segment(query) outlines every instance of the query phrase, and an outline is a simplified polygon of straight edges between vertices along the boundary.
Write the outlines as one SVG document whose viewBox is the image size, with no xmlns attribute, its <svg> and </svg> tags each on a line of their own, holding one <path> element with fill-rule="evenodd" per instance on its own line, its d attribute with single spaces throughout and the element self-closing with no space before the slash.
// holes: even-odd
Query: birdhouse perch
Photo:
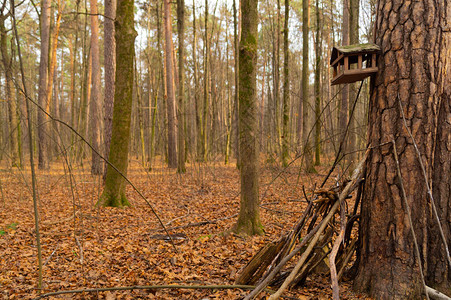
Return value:
<svg viewBox="0 0 451 300">
<path fill-rule="evenodd" d="M 356 81 L 360 81 L 373 74 L 376 74 L 378 70 L 377 63 L 377 55 L 380 51 L 380 47 L 374 44 L 358 44 L 346 46 L 333 47 L 330 64 L 333 68 L 333 78 L 331 83 L 332 85 L 356 82 Z"/>
</svg>

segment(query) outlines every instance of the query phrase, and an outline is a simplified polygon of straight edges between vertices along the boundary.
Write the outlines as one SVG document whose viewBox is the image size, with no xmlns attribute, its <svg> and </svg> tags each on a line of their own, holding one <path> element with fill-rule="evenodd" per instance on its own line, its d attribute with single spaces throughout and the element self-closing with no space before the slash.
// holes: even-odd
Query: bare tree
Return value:
<svg viewBox="0 0 451 300">
<path fill-rule="evenodd" d="M 40 51 L 39 80 L 39 89 L 38 104 L 42 107 L 47 107 L 47 79 L 48 73 L 49 59 L 50 21 L 50 0 L 42 0 L 41 3 L 40 30 L 41 28 L 40 34 L 41 38 Z M 49 169 L 48 144 L 48 133 L 49 135 L 48 126 L 49 118 L 40 109 L 38 112 L 38 149 L 39 147 L 38 166 L 39 169 Z"/>
</svg>

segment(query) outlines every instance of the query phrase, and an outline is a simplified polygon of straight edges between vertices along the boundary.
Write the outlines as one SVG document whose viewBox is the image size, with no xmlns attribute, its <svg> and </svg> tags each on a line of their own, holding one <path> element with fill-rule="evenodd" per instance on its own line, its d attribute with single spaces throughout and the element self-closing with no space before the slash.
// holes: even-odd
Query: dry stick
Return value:
<svg viewBox="0 0 451 300">
<path fill-rule="evenodd" d="M 354 171 L 351 182 L 348 183 L 340 195 L 338 201 L 336 201 L 326 217 L 324 218 L 318 231 L 313 238 L 306 250 L 304 251 L 295 267 L 287 278 L 277 292 L 270 296 L 269 300 L 273 300 L 278 299 L 295 277 L 307 258 L 308 255 L 310 254 L 318 240 L 322 232 L 328 224 L 331 218 L 333 217 L 341 202 L 345 200 L 348 195 L 353 189 L 356 185 L 356 184 L 360 182 L 361 172 L 364 163 L 368 154 L 368 150 L 364 156 L 362 160 Z"/>
<path fill-rule="evenodd" d="M 451 260 L 449 248 L 443 231 L 439 217 L 437 211 L 435 203 L 430 187 L 421 155 L 415 140 L 408 126 L 406 121 L 402 104 L 398 92 L 398 100 L 404 125 L 412 141 L 417 154 L 420 165 L 425 181 L 426 186 L 433 210 L 434 216 L 438 226 L 441 237 L 443 241 L 448 262 L 450 269 L 451 267 Z"/>
<path fill-rule="evenodd" d="M 27 100 L 26 103 L 28 128 L 30 159 L 30 165 L 32 181 L 32 187 L 33 203 L 35 224 L 36 238 L 38 257 L 38 288 L 41 289 L 42 285 L 42 259 L 40 238 L 39 225 L 39 214 L 37 205 L 36 184 L 36 177 L 34 165 L 33 145 L 32 136 L 32 130 L 31 109 L 29 104 Z M 11 14 L 13 21 L 14 33 L 17 45 L 17 48 L 20 62 L 21 74 L 24 90 L 26 94 L 25 75 L 24 77 L 23 64 L 21 58 L 21 52 L 18 35 L 16 24 L 15 13 L 14 0 L 11 0 Z"/>
<path fill-rule="evenodd" d="M 132 286 L 116 287 L 96 288 L 86 289 L 70 290 L 66 290 L 54 292 L 43 294 L 33 299 L 33 300 L 37 300 L 53 296 L 66 294 L 83 293 L 110 291 L 138 290 L 146 290 L 169 289 L 238 289 L 249 290 L 255 288 L 255 286 L 245 285 L 153 285 L 149 286 Z M 272 290 L 266 289 L 268 292 L 272 292 Z"/>
<path fill-rule="evenodd" d="M 335 168 L 338 163 L 341 159 L 340 155 L 350 126 L 351 120 L 353 116 L 358 98 L 360 94 L 362 86 L 364 81 L 361 82 L 361 83 L 352 108 L 344 134 L 340 143 L 338 151 L 333 164 L 329 171 L 327 175 L 324 179 L 320 187 L 322 188 L 323 187 Z"/>
<path fill-rule="evenodd" d="M 318 231 L 322 225 L 324 220 L 314 228 L 306 235 L 298 246 L 291 252 L 281 260 L 281 261 L 271 272 L 264 280 L 255 287 L 251 293 L 244 298 L 244 300 L 248 300 L 252 299 L 265 289 L 265 288 L 288 261 L 298 253 L 306 243 L 310 241 L 310 240 Z"/>
<path fill-rule="evenodd" d="M 439 300 L 451 300 L 451 298 L 444 294 L 428 286 L 426 286 L 426 290 L 429 296 L 434 299 Z"/>
<path fill-rule="evenodd" d="M 346 232 L 345 217 L 345 211 L 342 204 L 345 202 L 341 202 L 340 204 L 341 208 L 341 230 L 337 238 L 334 243 L 333 248 L 329 257 L 330 270 L 331 276 L 333 294 L 333 298 L 334 300 L 338 300 L 339 298 L 339 289 L 337 272 L 335 262 L 336 256 L 338 252 L 340 245 L 342 242 L 344 238 Z"/>
<path fill-rule="evenodd" d="M 411 216 L 411 213 L 409 205 L 407 199 L 405 189 L 404 187 L 400 169 L 399 164 L 398 156 L 395 142 L 396 141 L 392 140 L 394 156 L 399 180 L 401 189 L 401 194 L 405 205 L 408 218 L 410 227 L 411 227 L 412 233 L 415 249 L 415 253 L 417 257 L 420 271 L 420 275 L 425 294 L 427 299 L 429 300 L 429 298 L 425 282 L 420 253 L 418 244 Z"/>
<path fill-rule="evenodd" d="M 330 269 L 332 285 L 333 297 L 334 300 L 338 300 L 339 298 L 339 289 L 337 273 L 336 269 L 335 260 L 337 254 L 341 243 L 343 240 L 344 234 L 344 230 L 341 230 L 339 235 L 335 241 L 330 255 L 329 258 Z"/>
</svg>

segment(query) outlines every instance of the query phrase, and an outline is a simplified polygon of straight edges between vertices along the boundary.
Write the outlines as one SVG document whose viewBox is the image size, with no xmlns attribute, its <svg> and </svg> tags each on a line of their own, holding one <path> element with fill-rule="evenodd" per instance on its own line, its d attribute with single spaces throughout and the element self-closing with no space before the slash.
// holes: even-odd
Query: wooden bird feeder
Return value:
<svg viewBox="0 0 451 300">
<path fill-rule="evenodd" d="M 330 63 L 333 68 L 333 77 L 331 85 L 350 83 L 363 80 L 373 74 L 376 74 L 378 70 L 377 63 L 377 55 L 380 51 L 380 47 L 374 44 L 358 44 L 354 45 L 337 47 L 339 46 L 333 48 Z"/>
</svg>

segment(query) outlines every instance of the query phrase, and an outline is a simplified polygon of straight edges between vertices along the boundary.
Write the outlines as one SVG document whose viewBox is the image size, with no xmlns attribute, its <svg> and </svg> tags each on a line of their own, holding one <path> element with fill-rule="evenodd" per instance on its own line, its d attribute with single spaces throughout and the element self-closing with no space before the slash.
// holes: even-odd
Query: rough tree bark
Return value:
<svg viewBox="0 0 451 300">
<path fill-rule="evenodd" d="M 117 3 L 116 32 L 116 57 L 117 69 L 122 71 L 116 73 L 115 79 L 116 85 L 113 113 L 112 136 L 110 149 L 109 160 L 123 175 L 127 174 L 131 116 L 133 87 L 133 67 L 135 51 L 134 48 L 134 42 L 137 34 L 134 28 L 134 0 L 119 0 Z M 125 190 L 126 183 L 122 176 L 109 165 L 107 171 L 104 190 L 97 204 L 103 206 L 110 206 L 121 207 L 130 205 L 126 197 Z"/>
<path fill-rule="evenodd" d="M 366 167 L 365 193 L 362 202 L 362 216 L 361 233 L 362 239 L 359 272 L 354 285 L 360 290 L 367 291 L 373 297 L 380 299 L 420 299 L 423 292 L 419 271 L 419 264 L 423 265 L 427 285 L 435 287 L 449 295 L 451 290 L 450 267 L 447 263 L 443 243 L 438 232 L 421 167 L 412 141 L 404 125 L 400 102 L 409 128 L 418 146 L 428 179 L 432 186 L 433 196 L 448 244 L 451 242 L 451 192 L 451 127 L 451 89 L 451 33 L 450 29 L 451 7 L 445 0 L 412 2 L 381 0 L 376 26 L 376 42 L 382 49 L 379 59 L 379 70 L 374 83 L 370 100 L 368 137 L 370 146 L 375 147 L 371 151 Z M 414 254 L 411 229 L 406 217 L 406 211 L 401 198 L 400 180 L 397 176 L 392 144 L 391 140 L 395 140 L 402 175 L 422 258 L 419 262 Z"/>
<path fill-rule="evenodd" d="M 238 219 L 233 229 L 235 232 L 250 235 L 259 234 L 263 234 L 263 228 L 260 221 L 259 208 L 259 180 L 258 141 L 258 119 L 257 96 L 256 84 L 257 62 L 257 40 L 258 14 L 257 10 L 258 0 L 242 0 L 242 30 L 239 51 L 239 92 L 240 96 L 239 109 L 239 125 L 240 135 L 239 139 L 240 145 L 240 176 L 241 188 L 240 211 Z"/>
<path fill-rule="evenodd" d="M 116 0 L 104 0 L 105 9 L 104 30 L 104 63 L 105 75 L 104 108 L 104 150 L 105 158 L 108 159 L 111 140 L 113 109 L 115 90 L 115 82 L 114 84 L 116 66 L 115 57 L 115 35 L 114 20 L 116 16 Z M 105 162 L 104 172 L 106 176 L 107 165 Z"/>
</svg>

